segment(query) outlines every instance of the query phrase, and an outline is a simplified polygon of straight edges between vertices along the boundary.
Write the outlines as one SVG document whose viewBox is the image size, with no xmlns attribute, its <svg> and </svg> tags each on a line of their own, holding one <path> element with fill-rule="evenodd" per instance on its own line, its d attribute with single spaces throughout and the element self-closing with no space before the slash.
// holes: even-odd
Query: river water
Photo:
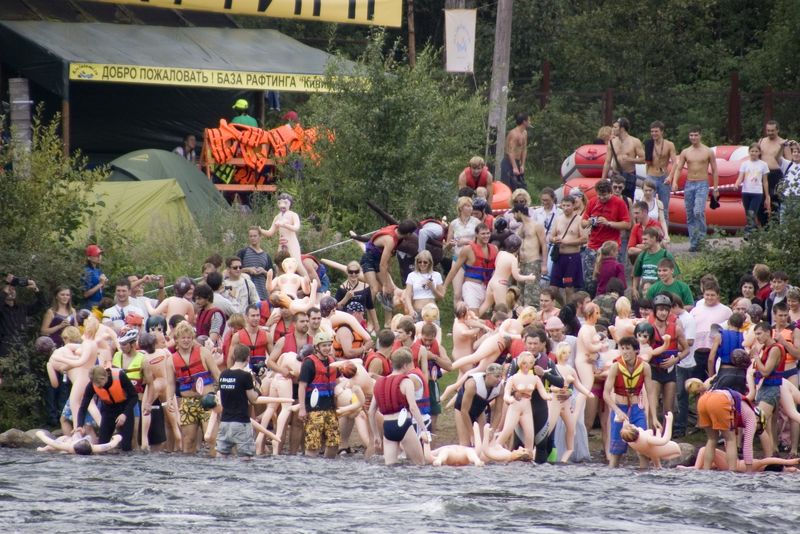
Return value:
<svg viewBox="0 0 800 534">
<path fill-rule="evenodd" d="M 142 530 L 154 532 L 226 532 L 246 530 L 262 532 L 459 532 L 490 531 L 513 532 L 661 532 L 671 534 L 690 532 L 783 532 L 799 519 L 795 501 L 800 475 L 769 473 L 755 475 L 669 470 L 639 472 L 629 468 L 614 470 L 598 465 L 568 466 L 536 466 L 532 464 L 493 465 L 482 468 L 385 467 L 377 460 L 368 463 L 356 457 L 328 461 L 295 457 L 259 458 L 251 462 L 176 455 L 139 454 L 81 457 L 0 448 L 0 524 L 3 532 L 100 532 Z"/>
</svg>

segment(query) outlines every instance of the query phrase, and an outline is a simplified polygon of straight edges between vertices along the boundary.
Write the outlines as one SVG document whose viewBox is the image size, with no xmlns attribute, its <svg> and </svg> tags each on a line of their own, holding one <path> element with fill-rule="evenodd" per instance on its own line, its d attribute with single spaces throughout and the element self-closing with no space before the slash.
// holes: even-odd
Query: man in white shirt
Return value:
<svg viewBox="0 0 800 534">
<path fill-rule="evenodd" d="M 131 300 L 131 282 L 126 278 L 122 278 L 115 283 L 115 305 L 104 310 L 103 315 L 102 324 L 109 326 L 118 334 L 126 324 L 126 317 L 132 314 L 139 315 L 144 321 L 148 316 L 147 310 L 140 307 L 139 303 Z"/>
<path fill-rule="evenodd" d="M 690 378 L 696 378 L 697 368 L 694 356 L 694 345 L 696 334 L 696 322 L 691 313 L 687 312 L 682 301 L 679 296 L 672 294 L 672 311 L 677 317 L 683 327 L 684 334 L 689 350 L 689 354 L 677 363 L 676 373 L 677 403 L 677 415 L 674 423 L 673 432 L 674 437 L 685 436 L 689 409 L 689 396 L 685 389 L 685 382 Z"/>
<path fill-rule="evenodd" d="M 707 280 L 703 286 L 703 298 L 698 301 L 690 313 L 695 321 L 695 332 L 694 355 L 696 370 L 696 377 L 702 380 L 708 379 L 707 364 L 711 346 L 713 341 L 711 333 L 711 324 L 721 324 L 729 318 L 732 313 L 730 308 L 720 303 L 719 298 L 720 289 L 716 280 Z"/>
</svg>

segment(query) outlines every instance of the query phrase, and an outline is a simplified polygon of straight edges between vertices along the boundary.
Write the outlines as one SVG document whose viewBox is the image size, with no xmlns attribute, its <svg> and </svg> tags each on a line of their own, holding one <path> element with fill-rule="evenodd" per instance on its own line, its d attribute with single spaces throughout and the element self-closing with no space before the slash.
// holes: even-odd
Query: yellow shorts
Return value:
<svg viewBox="0 0 800 534">
<path fill-rule="evenodd" d="M 179 414 L 180 416 L 180 426 L 201 425 L 205 424 L 210 419 L 210 413 L 204 410 L 199 397 L 181 397 Z"/>
<path fill-rule="evenodd" d="M 320 450 L 323 446 L 330 447 L 339 447 L 340 441 L 338 419 L 334 411 L 329 410 L 309 412 L 304 426 L 305 434 L 305 450 Z"/>
</svg>

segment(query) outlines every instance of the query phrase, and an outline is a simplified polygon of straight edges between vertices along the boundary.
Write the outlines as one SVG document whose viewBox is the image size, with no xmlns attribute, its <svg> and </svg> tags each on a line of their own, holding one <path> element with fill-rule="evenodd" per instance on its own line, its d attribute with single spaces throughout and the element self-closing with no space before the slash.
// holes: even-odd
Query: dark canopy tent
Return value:
<svg viewBox="0 0 800 534">
<path fill-rule="evenodd" d="M 232 102 L 241 95 L 250 100 L 252 114 L 257 100 L 261 100 L 265 90 L 314 92 L 325 90 L 321 81 L 332 56 L 275 31 L 228 28 L 170 27 L 97 23 L 70 23 L 39 21 L 0 21 L 0 61 L 17 74 L 33 81 L 32 95 L 52 109 L 63 109 L 68 114 L 70 146 L 81 150 L 99 160 L 144 147 L 174 148 L 187 133 L 200 134 L 204 128 L 216 125 L 221 117 L 230 117 Z"/>
</svg>

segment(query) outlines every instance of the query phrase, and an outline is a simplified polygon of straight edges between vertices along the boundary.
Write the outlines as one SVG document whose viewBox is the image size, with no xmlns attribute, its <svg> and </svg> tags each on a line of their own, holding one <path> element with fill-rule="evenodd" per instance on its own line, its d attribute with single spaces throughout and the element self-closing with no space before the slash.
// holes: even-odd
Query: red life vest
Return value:
<svg viewBox="0 0 800 534">
<path fill-rule="evenodd" d="M 296 333 L 293 327 L 285 334 L 284 339 L 284 343 L 282 353 L 283 354 L 290 352 L 298 353 L 300 351 L 298 349 L 303 347 L 297 347 Z M 311 336 L 307 334 L 305 344 L 313 344 L 313 340 Z"/>
<path fill-rule="evenodd" d="M 347 328 L 351 332 L 353 339 L 352 344 L 352 348 L 357 349 L 363 346 L 365 340 L 356 332 L 351 329 L 348 325 L 344 324 L 338 328 Z M 334 357 L 337 359 L 342 359 L 346 358 L 341 344 L 335 335 L 332 345 L 334 352 Z"/>
<path fill-rule="evenodd" d="M 404 408 L 408 408 L 408 402 L 405 396 L 400 389 L 400 385 L 403 380 L 408 378 L 408 374 L 399 374 L 379 377 L 374 384 L 373 397 L 377 405 L 378 411 L 385 416 L 399 412 Z"/>
<path fill-rule="evenodd" d="M 404 345 L 403 345 L 401 341 L 397 340 L 395 340 L 391 348 L 392 349 L 392 353 L 397 350 L 401 348 L 411 348 Z"/>
<path fill-rule="evenodd" d="M 488 249 L 488 256 L 485 256 L 483 249 L 478 243 L 474 242 L 469 245 L 471 247 L 475 257 L 475 262 L 471 265 L 464 264 L 464 277 L 476 280 L 486 285 L 491 278 L 495 267 L 495 262 L 498 251 L 497 246 L 490 244 L 487 245 Z"/>
<path fill-rule="evenodd" d="M 368 371 L 371 364 L 375 359 L 380 360 L 382 367 L 382 376 L 388 376 L 392 371 L 392 367 L 390 361 L 381 353 L 377 351 L 371 351 L 368 355 L 365 361 L 365 367 Z"/>
<path fill-rule="evenodd" d="M 224 313 L 219 308 L 211 307 L 203 310 L 197 315 L 196 326 L 196 332 L 197 336 L 202 336 L 200 335 L 209 336 L 212 320 L 215 313 L 220 313 L 223 317 L 223 324 L 225 318 Z"/>
<path fill-rule="evenodd" d="M 380 229 L 374 233 L 366 244 L 366 251 L 374 254 L 377 253 L 381 254 L 384 248 L 375 244 L 375 241 L 379 238 L 387 235 L 393 238 L 394 245 L 392 254 L 396 254 L 397 247 L 400 240 L 396 233 L 398 225 L 390 225 Z"/>
<path fill-rule="evenodd" d="M 201 349 L 199 345 L 194 345 L 191 352 L 188 364 L 185 361 L 179 351 L 173 352 L 173 363 L 175 371 L 175 377 L 179 392 L 188 391 L 192 389 L 197 378 L 203 378 L 203 383 L 207 385 L 213 383 L 213 378 L 209 370 L 206 369 L 201 357 Z"/>
<path fill-rule="evenodd" d="M 676 333 L 677 329 L 677 316 L 671 312 L 667 319 L 666 330 L 665 335 L 670 335 L 670 343 L 660 355 L 654 357 L 652 363 L 657 364 L 661 363 L 678 353 L 677 337 Z M 656 325 L 655 313 L 651 313 L 648 318 L 648 323 L 653 327 L 654 331 L 653 348 L 660 348 L 663 344 L 663 338 Z"/>
<path fill-rule="evenodd" d="M 419 354 L 420 348 L 424 345 L 421 339 L 418 339 L 412 344 L 411 349 L 414 367 L 420 368 Z M 441 370 L 437 364 L 429 360 L 428 367 L 430 379 L 436 380 L 442 376 Z M 436 355 L 440 355 L 440 350 L 438 342 L 434 339 L 430 348 L 426 348 L 428 352 Z"/>
<path fill-rule="evenodd" d="M 337 369 L 328 365 L 327 368 L 318 355 L 314 354 L 307 357 L 312 359 L 315 370 L 315 374 L 309 387 L 317 390 L 320 397 L 333 397 L 335 388 L 337 376 Z M 333 362 L 333 359 L 328 359 L 329 364 Z"/>
<path fill-rule="evenodd" d="M 484 165 L 478 177 L 476 179 L 473 175 L 471 171 L 471 167 L 466 167 L 463 172 L 466 178 L 466 186 L 474 190 L 480 187 L 487 187 L 489 171 L 488 167 Z"/>
<path fill-rule="evenodd" d="M 627 397 L 639 395 L 644 384 L 644 368 L 647 363 L 637 356 L 633 369 L 629 369 L 626 364 L 623 357 L 620 356 L 613 361 L 618 364 L 618 369 L 614 385 L 614 392 L 619 395 Z"/>
<path fill-rule="evenodd" d="M 268 300 L 262 300 L 259 304 L 259 309 L 260 315 L 259 326 L 265 326 L 271 314 L 271 306 Z"/>
<path fill-rule="evenodd" d="M 287 327 L 285 321 L 282 319 L 276 323 L 274 331 L 274 342 L 276 342 L 280 339 L 284 337 L 290 331 L 290 327 Z"/>
<path fill-rule="evenodd" d="M 525 351 L 525 344 L 523 339 L 513 339 L 509 348 L 507 352 L 515 360 L 521 353 Z"/>
<path fill-rule="evenodd" d="M 255 340 L 252 339 L 246 328 L 242 328 L 237 334 L 239 339 L 240 344 L 247 346 L 251 350 L 250 364 L 255 363 L 264 362 L 267 356 L 268 336 L 266 332 L 260 328 L 258 329 Z"/>
<path fill-rule="evenodd" d="M 765 365 L 768 360 L 769 353 L 773 347 L 779 347 L 781 355 L 778 363 L 773 370 L 768 376 L 764 377 L 760 372 L 756 371 L 756 384 L 763 379 L 762 386 L 782 386 L 783 374 L 785 369 L 786 357 L 786 352 L 784 347 L 776 342 L 767 346 L 762 350 L 761 357 L 761 362 Z"/>
<path fill-rule="evenodd" d="M 119 404 L 124 402 L 128 399 L 120 380 L 120 369 L 112 369 L 111 374 L 112 382 L 110 386 L 106 387 L 99 387 L 93 384 L 94 393 L 103 403 L 108 405 L 113 404 Z"/>
</svg>

